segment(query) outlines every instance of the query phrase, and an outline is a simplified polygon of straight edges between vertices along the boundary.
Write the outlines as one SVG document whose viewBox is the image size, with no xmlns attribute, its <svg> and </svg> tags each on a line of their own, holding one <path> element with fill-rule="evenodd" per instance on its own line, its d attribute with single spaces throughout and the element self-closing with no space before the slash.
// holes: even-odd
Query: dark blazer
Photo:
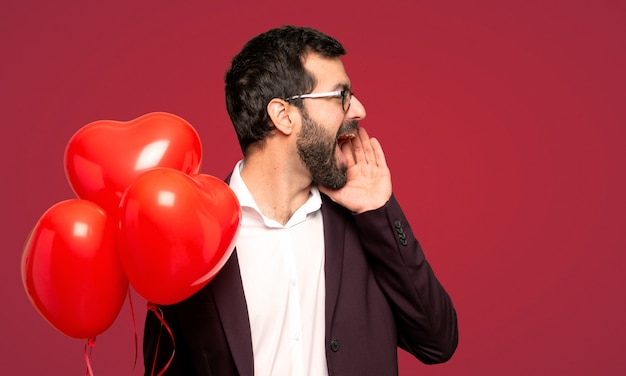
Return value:
<svg viewBox="0 0 626 376">
<path fill-rule="evenodd" d="M 326 304 L 326 353 L 329 375 L 373 375 L 377 376 L 397 375 L 397 346 L 402 348 L 427 364 L 444 362 L 452 356 L 458 341 L 456 313 L 449 297 L 434 275 L 400 207 L 394 197 L 382 208 L 356 215 L 338 205 L 322 194 L 325 246 Z M 175 338 L 175 355 L 165 375 L 253 375 L 253 358 L 250 327 L 237 256 L 236 249 L 227 263 L 214 279 L 196 294 L 177 304 L 161 307 L 163 315 Z M 156 358 L 155 376 L 173 354 L 170 337 L 154 314 L 148 310 L 144 335 L 144 359 L 146 375 L 150 375 Z"/>
</svg>

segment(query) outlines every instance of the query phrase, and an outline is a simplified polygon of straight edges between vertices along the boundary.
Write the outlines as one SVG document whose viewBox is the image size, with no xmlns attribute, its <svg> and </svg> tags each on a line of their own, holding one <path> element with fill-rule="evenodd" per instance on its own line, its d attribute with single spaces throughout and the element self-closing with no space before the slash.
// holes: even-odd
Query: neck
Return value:
<svg viewBox="0 0 626 376">
<path fill-rule="evenodd" d="M 252 153 L 245 157 L 241 176 L 260 210 L 263 215 L 285 225 L 296 210 L 302 206 L 308 199 L 312 182 L 309 174 L 304 169 L 299 159 L 295 165 L 284 158 L 275 158 L 268 152 L 263 153 Z"/>
</svg>

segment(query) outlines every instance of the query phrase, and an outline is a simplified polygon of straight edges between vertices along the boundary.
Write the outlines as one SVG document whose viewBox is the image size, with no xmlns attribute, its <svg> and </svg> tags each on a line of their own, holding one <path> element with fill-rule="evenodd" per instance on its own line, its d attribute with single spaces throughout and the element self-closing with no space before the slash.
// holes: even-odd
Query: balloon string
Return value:
<svg viewBox="0 0 626 376">
<path fill-rule="evenodd" d="M 134 346 L 135 344 L 133 371 L 136 367 L 138 355 L 138 338 L 136 321 L 133 304 L 131 291 L 132 290 L 128 289 L 128 296 L 131 314 L 133 327 L 134 337 Z"/>
<path fill-rule="evenodd" d="M 161 327 L 157 341 L 153 363 L 152 367 L 151 376 L 154 376 L 154 371 L 156 366 L 158 351 L 160 343 L 162 330 L 164 326 L 170 336 L 172 343 L 172 353 L 168 361 L 161 371 L 156 376 L 162 376 L 165 372 L 172 362 L 175 354 L 175 345 L 174 336 L 170 328 L 165 321 L 163 313 L 160 307 L 152 303 L 148 302 L 147 306 L 149 310 L 154 313 L 161 323 Z"/>
<path fill-rule="evenodd" d="M 86 345 L 85 343 L 84 352 L 87 367 L 86 372 L 86 376 L 93 376 L 93 370 L 91 364 L 91 359 L 92 351 L 95 345 L 95 342 L 96 338 L 94 337 L 88 339 Z"/>
</svg>

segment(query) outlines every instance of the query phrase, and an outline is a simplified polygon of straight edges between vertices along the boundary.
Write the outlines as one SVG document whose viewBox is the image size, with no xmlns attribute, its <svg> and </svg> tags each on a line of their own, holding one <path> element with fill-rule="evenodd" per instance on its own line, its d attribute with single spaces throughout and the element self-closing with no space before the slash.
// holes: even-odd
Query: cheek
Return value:
<svg viewBox="0 0 626 376">
<path fill-rule="evenodd" d="M 335 116 L 330 119 L 328 124 L 330 128 L 330 132 L 332 133 L 334 137 L 336 137 L 340 130 L 342 126 L 344 119 L 344 117 Z"/>
<path fill-rule="evenodd" d="M 344 120 L 345 115 L 338 105 L 339 110 L 333 106 L 330 106 L 331 103 L 326 103 L 326 106 L 320 108 L 313 120 L 322 125 L 326 128 L 331 128 L 335 130 L 341 125 Z"/>
<path fill-rule="evenodd" d="M 337 135 L 345 119 L 343 112 L 331 111 L 327 108 L 323 110 L 316 112 L 316 116 L 309 116 L 309 121 L 315 124 L 326 135 L 331 138 L 336 140 Z"/>
</svg>

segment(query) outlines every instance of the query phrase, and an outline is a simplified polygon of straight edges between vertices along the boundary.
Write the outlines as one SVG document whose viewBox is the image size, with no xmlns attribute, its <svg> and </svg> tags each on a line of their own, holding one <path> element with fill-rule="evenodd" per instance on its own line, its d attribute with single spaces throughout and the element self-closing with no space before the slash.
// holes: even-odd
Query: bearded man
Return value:
<svg viewBox="0 0 626 376">
<path fill-rule="evenodd" d="M 181 303 L 160 307 L 174 339 L 174 345 L 156 317 L 148 311 L 144 337 L 144 357 L 147 375 L 167 367 L 165 375 L 356 375 L 398 375 L 397 350 L 399 346 L 427 364 L 445 362 L 452 356 L 458 343 L 457 318 L 451 299 L 436 278 L 392 191 L 391 175 L 380 143 L 357 124 L 366 117 L 365 108 L 351 90 L 352 85 L 340 58 L 346 51 L 336 39 L 310 28 L 287 26 L 267 31 L 250 40 L 235 58 L 225 76 L 226 105 L 244 155 L 227 180 L 241 203 L 242 219 L 236 248 L 226 265 L 206 287 Z"/>
</svg>

